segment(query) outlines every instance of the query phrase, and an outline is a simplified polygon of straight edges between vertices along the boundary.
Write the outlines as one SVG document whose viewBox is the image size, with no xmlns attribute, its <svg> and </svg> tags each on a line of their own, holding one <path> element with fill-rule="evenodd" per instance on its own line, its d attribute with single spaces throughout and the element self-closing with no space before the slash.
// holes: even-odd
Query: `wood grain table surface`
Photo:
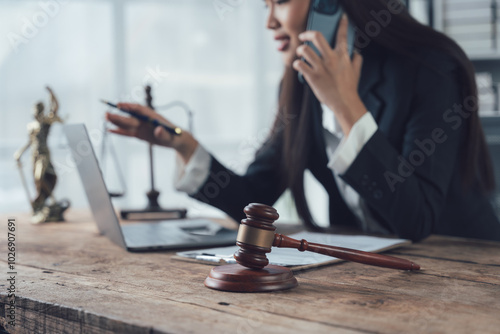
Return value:
<svg viewBox="0 0 500 334">
<path fill-rule="evenodd" d="M 0 249 L 2 267 L 0 287 L 0 323 L 8 333 L 321 333 L 500 333 L 500 243 L 439 236 L 432 236 L 421 242 L 386 252 L 419 263 L 423 269 L 419 272 L 407 272 L 345 262 L 321 268 L 295 273 L 300 286 L 294 289 L 280 292 L 251 294 L 222 292 L 208 289 L 202 285 L 212 266 L 173 260 L 174 252 L 130 253 L 100 235 L 90 214 L 85 211 L 68 211 L 67 222 L 31 225 L 27 214 L 1 216 Z M 9 325 L 8 271 L 7 222 L 9 217 L 16 219 L 15 326 Z"/>
</svg>

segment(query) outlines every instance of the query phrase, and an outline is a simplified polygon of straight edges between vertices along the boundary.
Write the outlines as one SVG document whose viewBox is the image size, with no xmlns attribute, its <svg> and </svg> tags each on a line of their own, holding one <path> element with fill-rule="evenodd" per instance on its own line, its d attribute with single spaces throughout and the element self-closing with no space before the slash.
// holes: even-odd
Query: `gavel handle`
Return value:
<svg viewBox="0 0 500 334">
<path fill-rule="evenodd" d="M 340 247 L 319 244 L 313 243 L 309 243 L 303 239 L 299 241 L 289 237 L 279 234 L 275 234 L 273 246 L 280 248 L 294 248 L 300 251 L 309 251 L 349 261 L 370 265 L 403 270 L 419 270 L 420 266 L 412 261 L 390 256 Z"/>
</svg>

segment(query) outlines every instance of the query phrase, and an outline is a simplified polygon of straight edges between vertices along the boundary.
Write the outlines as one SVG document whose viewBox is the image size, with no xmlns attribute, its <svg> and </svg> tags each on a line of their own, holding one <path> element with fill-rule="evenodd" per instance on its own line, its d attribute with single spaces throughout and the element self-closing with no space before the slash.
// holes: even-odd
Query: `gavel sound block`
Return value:
<svg viewBox="0 0 500 334">
<path fill-rule="evenodd" d="M 242 220 L 238 233 L 236 244 L 241 248 L 233 255 L 238 264 L 220 266 L 213 268 L 204 283 L 207 287 L 218 290 L 237 292 L 263 292 L 289 289 L 299 285 L 290 269 L 270 264 L 265 254 L 271 252 L 271 246 L 282 248 L 295 248 L 301 251 L 310 251 L 350 261 L 371 265 L 404 270 L 419 270 L 421 266 L 410 261 L 385 255 L 332 246 L 310 243 L 305 240 L 297 240 L 275 233 L 276 228 L 273 224 L 279 217 L 277 211 L 272 207 L 262 204 L 252 203 L 243 209 L 248 218 Z"/>
</svg>

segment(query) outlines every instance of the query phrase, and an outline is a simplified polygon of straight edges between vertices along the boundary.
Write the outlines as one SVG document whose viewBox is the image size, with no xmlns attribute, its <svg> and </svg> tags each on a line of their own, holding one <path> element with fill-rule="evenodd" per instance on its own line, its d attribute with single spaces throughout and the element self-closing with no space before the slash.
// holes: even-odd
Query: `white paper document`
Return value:
<svg viewBox="0 0 500 334">
<path fill-rule="evenodd" d="M 299 232 L 288 236 L 297 240 L 304 239 L 311 243 L 316 243 L 371 252 L 376 252 L 411 243 L 408 239 L 395 239 L 365 236 L 355 236 L 319 233 L 305 232 Z M 271 252 L 266 254 L 270 264 L 285 266 L 300 266 L 317 265 L 341 260 L 335 258 L 307 251 L 301 252 L 296 249 L 273 247 Z M 240 248 L 237 246 L 230 246 L 228 247 L 223 247 L 199 250 L 181 252 L 177 253 L 178 256 L 197 260 L 205 262 L 213 262 L 223 264 L 237 263 L 232 255 Z"/>
</svg>

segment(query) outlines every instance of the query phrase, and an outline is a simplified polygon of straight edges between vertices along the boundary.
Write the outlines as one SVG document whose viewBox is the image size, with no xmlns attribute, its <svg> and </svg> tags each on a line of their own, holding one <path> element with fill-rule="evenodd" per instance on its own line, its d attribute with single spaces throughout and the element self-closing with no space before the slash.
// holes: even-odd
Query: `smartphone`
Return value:
<svg viewBox="0 0 500 334">
<path fill-rule="evenodd" d="M 336 43 L 336 38 L 341 18 L 344 12 L 338 0 L 312 0 L 310 7 L 307 24 L 307 30 L 312 30 L 321 32 L 327 41 L 329 41 L 331 47 L 334 48 Z M 348 33 L 348 50 L 351 57 L 353 56 L 355 37 L 355 27 L 349 20 Z M 304 42 L 311 47 L 319 55 L 321 55 L 311 41 Z M 301 83 L 306 83 L 301 72 L 299 72 L 299 79 Z M 303 57 L 302 61 L 306 61 Z"/>
</svg>

